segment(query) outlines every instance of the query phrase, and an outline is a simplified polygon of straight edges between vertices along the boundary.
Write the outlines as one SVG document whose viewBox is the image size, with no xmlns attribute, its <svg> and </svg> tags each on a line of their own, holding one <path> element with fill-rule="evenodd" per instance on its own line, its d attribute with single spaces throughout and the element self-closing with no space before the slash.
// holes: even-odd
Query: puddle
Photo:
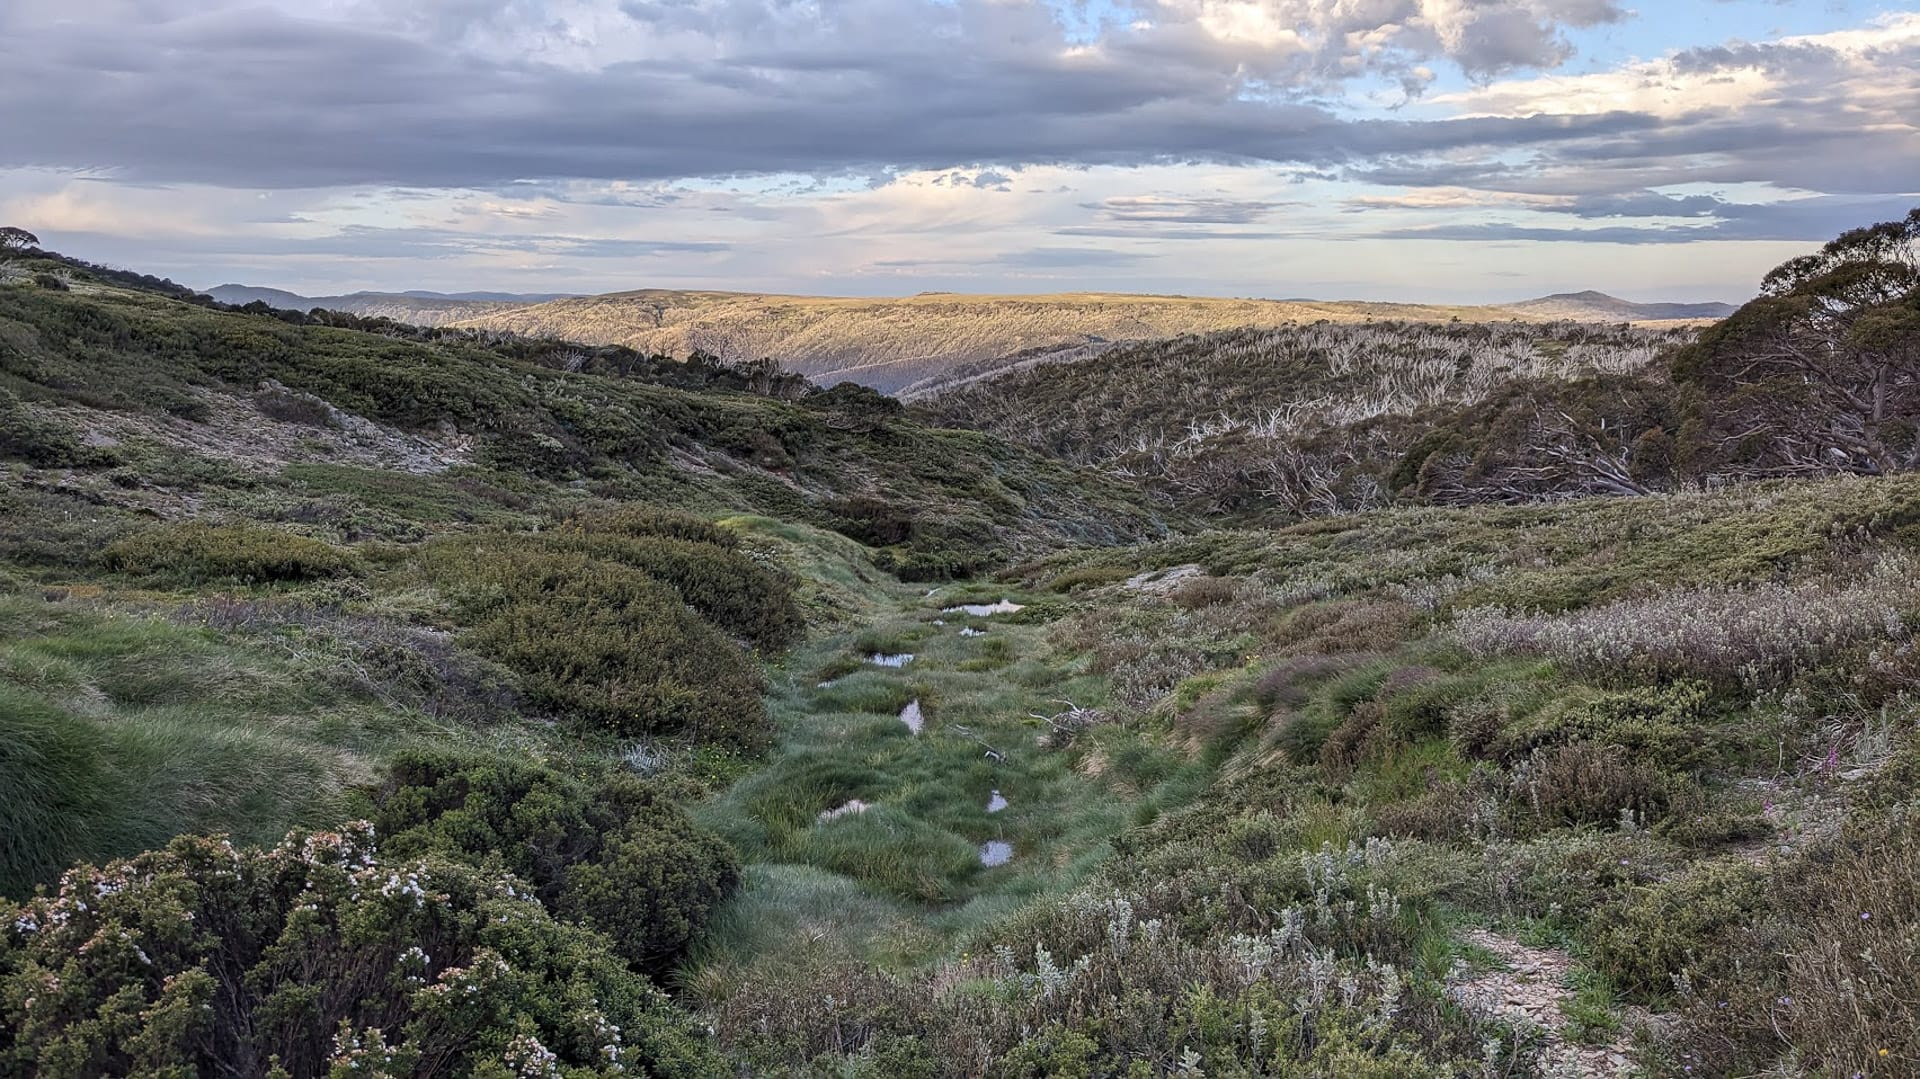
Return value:
<svg viewBox="0 0 1920 1079">
<path fill-rule="evenodd" d="M 917 735 L 921 733 L 924 723 L 924 719 L 919 699 L 914 699 L 902 709 L 899 715 L 900 721 L 907 726 L 910 732 Z"/>
<path fill-rule="evenodd" d="M 1013 854 L 1012 845 L 1006 841 L 994 840 L 981 845 L 979 852 L 980 863 L 987 867 L 994 867 L 1006 865 L 1011 859 Z"/>
<path fill-rule="evenodd" d="M 821 689 L 826 689 L 830 688 L 838 683 L 841 679 L 835 678 L 818 682 L 816 688 Z"/>
<path fill-rule="evenodd" d="M 820 812 L 817 819 L 821 823 L 826 823 L 849 816 L 861 814 L 875 807 L 871 804 L 855 798 L 838 807 Z"/>
<path fill-rule="evenodd" d="M 963 612 L 974 617 L 985 617 L 996 614 L 1014 613 L 1024 609 L 1025 605 L 1015 603 L 1004 598 L 993 604 L 968 604 L 944 608 L 943 613 Z"/>
<path fill-rule="evenodd" d="M 986 806 L 986 812 L 990 814 L 998 813 L 1006 809 L 1009 804 L 1006 798 L 996 789 L 991 792 L 990 798 Z"/>
<path fill-rule="evenodd" d="M 938 627 L 944 627 L 946 624 L 946 620 L 942 619 L 935 619 L 932 624 Z"/>
<path fill-rule="evenodd" d="M 962 628 L 960 635 L 964 637 L 975 637 L 987 635 L 984 630 L 980 630 L 970 626 Z"/>
<path fill-rule="evenodd" d="M 896 668 L 902 667 L 916 657 L 912 653 L 896 654 L 884 654 L 876 653 L 868 657 L 868 663 L 883 667 Z"/>
</svg>

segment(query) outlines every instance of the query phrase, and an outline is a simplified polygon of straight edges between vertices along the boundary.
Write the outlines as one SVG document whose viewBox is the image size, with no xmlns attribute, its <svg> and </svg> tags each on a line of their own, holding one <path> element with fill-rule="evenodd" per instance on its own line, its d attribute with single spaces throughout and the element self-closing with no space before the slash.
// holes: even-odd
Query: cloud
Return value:
<svg viewBox="0 0 1920 1079">
<path fill-rule="evenodd" d="M 1256 223 L 1281 207 L 1298 203 L 1210 197 L 1153 196 L 1110 197 L 1099 203 L 1084 204 L 1085 208 L 1095 210 L 1098 220 L 1121 223 L 1243 224 Z"/>
<path fill-rule="evenodd" d="M 1416 288 L 1469 288 L 1467 272 L 1383 256 L 1405 237 L 1495 243 L 1588 241 L 1601 259 L 1704 239 L 1776 243 L 1819 240 L 1911 201 L 1920 177 L 1920 14 L 1891 15 L 1851 29 L 1752 42 L 1673 42 L 1670 55 L 1606 66 L 1567 63 L 1626 13 L 1615 0 L 1132 0 L 1126 5 L 1024 0 L 0 0 L 0 216 L 40 232 L 85 237 L 104 256 L 177 274 L 331 276 L 370 272 L 402 286 L 579 290 L 632 276 L 787 289 L 928 267 L 974 281 L 1078 275 L 1089 281 L 1246 292 L 1337 273 Z M 1634 274 L 1681 261 L 1666 250 L 1640 256 Z"/>
<path fill-rule="evenodd" d="M 828 173 L 1035 164 L 1122 165 L 1186 161 L 1293 161 L 1330 166 L 1391 149 L 1521 144 L 1566 134 L 1565 122 L 1527 120 L 1409 125 L 1354 120 L 1298 95 L 1351 80 L 1402 82 L 1438 62 L 1481 75 L 1561 62 L 1558 29 L 1618 17 L 1614 5 L 1594 0 L 1143 0 L 1138 20 L 1078 43 L 1038 0 L 852 0 L 820 5 L 744 0 L 527 3 L 510 0 L 449 0 L 401 5 L 322 0 L 279 8 L 164 0 L 73 10 L 25 0 L 0 16 L 0 93 L 11 119 L 0 166 L 113 169 L 128 179 L 285 188 L 364 184 L 486 187 L 542 177 L 643 180 L 776 172 Z"/>
<path fill-rule="evenodd" d="M 1651 222 L 1642 225 L 1564 226 L 1509 222 L 1457 223 L 1384 229 L 1374 235 L 1391 239 L 1576 242 L 1638 245 L 1690 243 L 1713 240 L 1818 242 L 1865 223 L 1903 218 L 1920 200 L 1920 195 L 1871 198 L 1809 197 L 1768 204 L 1739 204 L 1708 196 L 1665 196 L 1650 192 L 1618 202 L 1598 199 L 1598 205 L 1582 202 L 1543 208 L 1546 213 L 1566 213 L 1588 218 L 1653 217 L 1700 219 L 1686 224 Z"/>
</svg>

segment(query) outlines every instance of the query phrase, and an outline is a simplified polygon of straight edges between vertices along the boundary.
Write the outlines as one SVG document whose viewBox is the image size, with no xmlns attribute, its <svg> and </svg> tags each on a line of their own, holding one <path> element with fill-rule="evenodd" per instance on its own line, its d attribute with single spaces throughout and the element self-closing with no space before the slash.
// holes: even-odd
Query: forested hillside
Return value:
<svg viewBox="0 0 1920 1079">
<path fill-rule="evenodd" d="M 918 403 L 934 422 L 972 426 L 1145 486 L 1168 504 L 1200 512 L 1280 517 L 1366 510 L 1402 500 L 1457 504 L 1648 492 L 1762 477 L 1887 473 L 1920 466 L 1920 357 L 1915 350 L 1917 217 L 1849 234 L 1770 273 L 1760 297 L 1708 328 L 1639 329 L 1572 323 L 1298 325 L 1269 330 L 1237 330 L 1152 343 L 970 381 Z"/>
<path fill-rule="evenodd" d="M 1639 434 L 1676 422 L 1670 384 L 1659 372 L 1661 354 L 1692 338 L 1691 330 L 1643 330 L 1572 323 L 1386 323 L 1351 325 L 1320 323 L 1265 330 L 1243 329 L 1116 349 L 1097 357 L 982 379 L 918 403 L 936 422 L 971 426 L 1141 484 L 1168 503 L 1210 513 L 1324 514 L 1384 506 L 1403 490 L 1444 501 L 1513 500 L 1553 494 L 1620 493 L 1645 489 L 1629 456 Z"/>
</svg>

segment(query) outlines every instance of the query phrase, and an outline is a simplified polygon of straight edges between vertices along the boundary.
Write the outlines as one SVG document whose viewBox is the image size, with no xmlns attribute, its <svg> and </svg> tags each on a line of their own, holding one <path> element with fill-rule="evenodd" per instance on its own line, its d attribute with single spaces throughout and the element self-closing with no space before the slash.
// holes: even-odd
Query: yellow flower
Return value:
<svg viewBox="0 0 1920 1079">
<path fill-rule="evenodd" d="M 1885 1057 L 1889 1055 L 1889 1050 L 1885 1048 L 1878 1049 L 1878 1056 Z"/>
</svg>

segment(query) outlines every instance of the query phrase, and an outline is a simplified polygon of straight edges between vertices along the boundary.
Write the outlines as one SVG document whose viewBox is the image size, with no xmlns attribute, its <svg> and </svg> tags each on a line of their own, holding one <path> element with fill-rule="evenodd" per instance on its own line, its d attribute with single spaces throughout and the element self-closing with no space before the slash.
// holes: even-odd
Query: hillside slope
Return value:
<svg viewBox="0 0 1920 1079">
<path fill-rule="evenodd" d="M 921 388 L 944 375 L 1086 349 L 1243 327 L 1326 321 L 1348 323 L 1393 319 L 1424 322 L 1483 321 L 1538 317 L 1504 308 L 1296 300 L 1264 300 L 1087 293 L 1023 296 L 992 296 L 933 293 L 901 298 L 830 298 L 739 293 L 644 290 L 570 299 L 476 315 L 451 324 L 614 345 L 684 356 L 699 349 L 732 361 L 769 357 L 825 386 L 846 379 L 889 393 Z"/>
<path fill-rule="evenodd" d="M 463 293 L 450 295 L 416 290 L 394 293 L 362 291 L 344 295 L 306 296 L 278 289 L 225 283 L 206 292 L 219 302 L 241 306 L 258 301 L 278 309 L 304 312 L 319 308 L 370 317 L 382 317 L 414 325 L 432 327 L 561 298 L 562 294 Z"/>
<path fill-rule="evenodd" d="M 1074 361 L 1024 369 L 952 386 L 918 403 L 932 422 L 971 426 L 1140 483 L 1170 502 L 1204 513 L 1320 514 L 1378 507 L 1406 488 L 1440 501 L 1480 501 L 1611 493 L 1637 489 L 1625 443 L 1652 426 L 1671 425 L 1671 391 L 1655 361 L 1662 352 L 1689 339 L 1690 330 L 1645 330 L 1567 322 L 1439 325 L 1385 322 L 1235 330 L 1123 347 Z"/>
<path fill-rule="evenodd" d="M 796 402 L 717 388 L 745 383 L 724 367 L 660 363 L 625 352 L 602 357 L 585 348 L 528 352 L 509 341 L 490 346 L 457 336 L 425 343 L 328 326 L 291 324 L 273 315 L 214 311 L 167 296 L 105 284 L 55 262 L 73 278 L 69 289 L 37 287 L 23 274 L 0 293 L 0 407 L 8 415 L 0 456 L 58 469 L 61 492 L 164 517 L 207 513 L 280 484 L 283 471 L 318 459 L 356 469 L 391 470 L 421 477 L 408 485 L 435 489 L 476 479 L 582 504 L 637 499 L 705 511 L 747 511 L 844 530 L 890 551 L 889 564 L 910 576 L 940 576 L 1062 541 L 1114 542 L 1154 533 L 1162 527 L 1133 491 L 984 435 L 927 429 L 902 417 L 896 404 L 871 393 L 815 393 Z M 321 529 L 363 535 L 418 528 L 359 506 Z M 196 495 L 185 477 L 223 477 Z M 142 482 L 124 486 L 115 479 L 131 465 Z"/>
</svg>

